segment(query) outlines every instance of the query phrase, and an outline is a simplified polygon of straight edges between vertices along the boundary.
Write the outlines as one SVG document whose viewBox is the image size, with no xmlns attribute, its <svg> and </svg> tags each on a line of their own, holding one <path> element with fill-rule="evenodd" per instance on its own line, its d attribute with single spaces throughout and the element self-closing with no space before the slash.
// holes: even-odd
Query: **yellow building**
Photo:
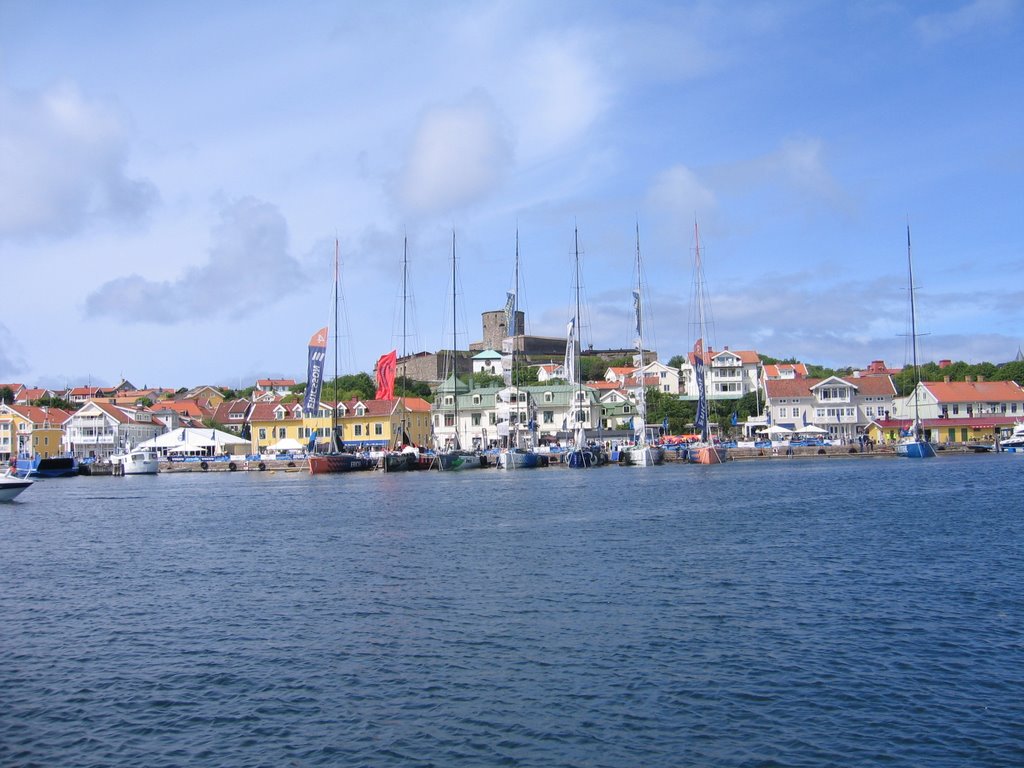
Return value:
<svg viewBox="0 0 1024 768">
<path fill-rule="evenodd" d="M 292 439 L 305 446 L 303 415 L 301 402 L 283 403 L 279 397 L 254 403 L 249 418 L 251 444 L 253 453 L 263 453 L 282 440 Z"/>
<path fill-rule="evenodd" d="M 1 404 L 0 409 L 0 461 L 7 461 L 20 455 L 38 456 L 45 458 L 62 456 L 65 452 L 63 424 L 72 414 L 60 408 Z"/>
<path fill-rule="evenodd" d="M 429 443 L 430 431 L 430 404 L 420 398 L 403 398 L 391 400 L 355 399 L 338 403 L 336 423 L 345 448 L 355 450 L 362 448 L 378 450 L 398 446 L 406 442 L 424 446 Z M 307 415 L 299 426 L 297 439 L 305 446 L 315 434 L 320 451 L 329 449 L 332 426 L 332 402 L 321 401 L 317 414 Z M 403 440 L 403 426 L 406 435 Z"/>
</svg>

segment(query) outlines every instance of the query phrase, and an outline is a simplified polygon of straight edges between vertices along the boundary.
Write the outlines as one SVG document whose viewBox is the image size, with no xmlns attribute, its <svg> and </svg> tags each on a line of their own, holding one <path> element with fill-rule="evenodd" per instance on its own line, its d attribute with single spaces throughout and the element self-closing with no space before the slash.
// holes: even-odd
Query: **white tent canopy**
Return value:
<svg viewBox="0 0 1024 768">
<path fill-rule="evenodd" d="M 302 450 L 303 446 L 296 440 L 292 438 L 283 438 L 266 449 L 273 452 L 280 451 L 293 451 Z"/>
<path fill-rule="evenodd" d="M 206 428 L 179 428 L 163 434 L 142 443 L 136 447 L 155 449 L 162 454 L 173 453 L 181 454 L 186 453 L 209 455 L 219 453 L 243 453 L 247 451 L 251 442 L 232 433 Z"/>
<path fill-rule="evenodd" d="M 813 425 L 808 425 L 798 430 L 799 433 L 810 434 L 823 434 L 828 431 L 824 429 Z"/>
<path fill-rule="evenodd" d="M 787 428 L 777 425 L 771 425 L 771 426 L 757 430 L 760 432 L 766 432 L 770 435 L 777 435 L 792 434 L 793 431 Z"/>
</svg>

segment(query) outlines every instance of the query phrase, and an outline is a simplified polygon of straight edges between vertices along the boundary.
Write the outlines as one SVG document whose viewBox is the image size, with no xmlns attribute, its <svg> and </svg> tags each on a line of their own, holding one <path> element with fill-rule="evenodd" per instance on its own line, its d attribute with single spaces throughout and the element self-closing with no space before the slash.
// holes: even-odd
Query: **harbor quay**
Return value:
<svg viewBox="0 0 1024 768">
<path fill-rule="evenodd" d="M 857 445 L 795 446 L 777 446 L 737 447 L 729 449 L 729 459 L 735 461 L 772 461 L 849 458 L 868 459 L 896 458 L 895 445 L 880 445 L 864 449 Z M 309 472 L 309 459 L 303 456 L 279 458 L 235 456 L 185 460 L 161 461 L 159 472 L 166 473 L 277 472 Z M 987 446 L 952 444 L 938 447 L 938 456 L 982 455 L 993 452 Z M 88 476 L 108 476 L 114 474 L 114 466 L 106 462 L 81 466 L 80 474 Z M 686 453 L 668 446 L 665 451 L 665 463 L 686 463 Z M 565 466 L 560 453 L 548 454 L 548 462 L 542 466 L 561 468 Z M 493 468 L 497 466 L 498 453 L 486 456 L 488 465 Z M 620 464 L 613 449 L 609 466 Z M 383 462 L 379 461 L 373 471 L 383 471 Z"/>
</svg>

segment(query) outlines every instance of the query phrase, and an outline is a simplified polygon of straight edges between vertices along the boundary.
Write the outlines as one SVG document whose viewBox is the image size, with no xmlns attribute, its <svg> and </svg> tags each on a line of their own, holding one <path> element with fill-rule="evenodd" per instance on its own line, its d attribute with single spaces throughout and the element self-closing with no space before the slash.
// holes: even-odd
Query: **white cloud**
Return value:
<svg viewBox="0 0 1024 768">
<path fill-rule="evenodd" d="M 288 254 L 288 230 L 286 221 L 277 208 L 271 204 L 248 197 L 227 205 L 221 212 L 221 220 L 212 233 L 213 244 L 206 263 L 188 271 L 176 281 L 152 281 L 138 275 L 117 278 L 106 283 L 86 298 L 86 313 L 91 316 L 109 316 L 124 322 L 174 324 L 207 319 L 218 316 L 237 317 L 271 306 L 275 301 L 297 289 L 303 283 L 302 269 L 298 261 Z"/>
<path fill-rule="evenodd" d="M 489 195 L 499 184 L 512 159 L 512 152 L 501 117 L 489 99 L 478 91 L 459 104 L 432 108 L 424 113 L 416 130 L 405 165 L 399 176 L 397 195 L 403 206 L 412 213 L 421 215 L 443 213 L 469 204 Z"/>
<path fill-rule="evenodd" d="M 949 12 L 928 14 L 917 19 L 915 26 L 919 34 L 926 43 L 937 44 L 971 33 L 979 29 L 994 26 L 1006 20 L 1014 13 L 1016 6 L 1015 0 L 975 0 L 955 10 Z"/>
<path fill-rule="evenodd" d="M 661 173 L 655 180 L 647 196 L 652 203 L 676 213 L 688 219 L 695 214 L 707 214 L 715 209 L 717 202 L 714 192 L 689 168 L 683 165 L 677 165 Z"/>
<path fill-rule="evenodd" d="M 611 102 L 611 86 L 598 65 L 591 40 L 583 34 L 572 34 L 556 38 L 540 38 L 522 51 L 515 72 L 520 93 L 517 100 L 519 106 L 518 135 L 523 154 L 533 157 L 547 155 L 579 138 L 609 109 Z"/>
<path fill-rule="evenodd" d="M 84 228 L 90 220 L 98 218 L 132 223 L 147 213 L 157 200 L 157 190 L 149 181 L 129 178 L 126 172 L 129 142 L 123 121 L 114 111 L 98 103 L 87 101 L 72 85 L 62 84 L 40 93 L 23 93 L 0 89 L 0 176 L 0 236 L 70 235 Z"/>
<path fill-rule="evenodd" d="M 840 207 L 846 203 L 846 194 L 827 167 L 825 144 L 820 138 L 812 137 L 786 139 L 775 151 L 729 165 L 710 169 L 706 174 L 713 182 L 716 188 L 729 189 L 740 194 L 746 194 L 757 189 L 772 188 L 792 193 L 805 202 Z"/>
</svg>

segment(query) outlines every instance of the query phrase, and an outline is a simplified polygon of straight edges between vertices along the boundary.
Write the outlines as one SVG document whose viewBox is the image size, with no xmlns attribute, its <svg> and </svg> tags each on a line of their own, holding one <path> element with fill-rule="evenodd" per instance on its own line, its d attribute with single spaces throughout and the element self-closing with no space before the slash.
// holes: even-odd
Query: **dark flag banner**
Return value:
<svg viewBox="0 0 1024 768">
<path fill-rule="evenodd" d="M 698 399 L 694 427 L 704 435 L 708 423 L 707 400 L 706 401 L 703 340 L 698 338 L 693 351 L 695 375 L 698 391 Z"/>
<path fill-rule="evenodd" d="M 394 385 L 397 366 L 397 350 L 392 350 L 391 352 L 381 356 L 377 362 L 376 373 L 377 390 L 376 395 L 376 400 L 390 400 L 394 398 Z"/>
<path fill-rule="evenodd" d="M 324 327 L 311 336 L 308 348 L 308 356 L 307 379 L 303 409 L 306 414 L 315 414 L 319 408 L 320 393 L 323 381 L 323 372 L 326 354 L 326 349 L 328 334 L 328 328 Z"/>
</svg>

